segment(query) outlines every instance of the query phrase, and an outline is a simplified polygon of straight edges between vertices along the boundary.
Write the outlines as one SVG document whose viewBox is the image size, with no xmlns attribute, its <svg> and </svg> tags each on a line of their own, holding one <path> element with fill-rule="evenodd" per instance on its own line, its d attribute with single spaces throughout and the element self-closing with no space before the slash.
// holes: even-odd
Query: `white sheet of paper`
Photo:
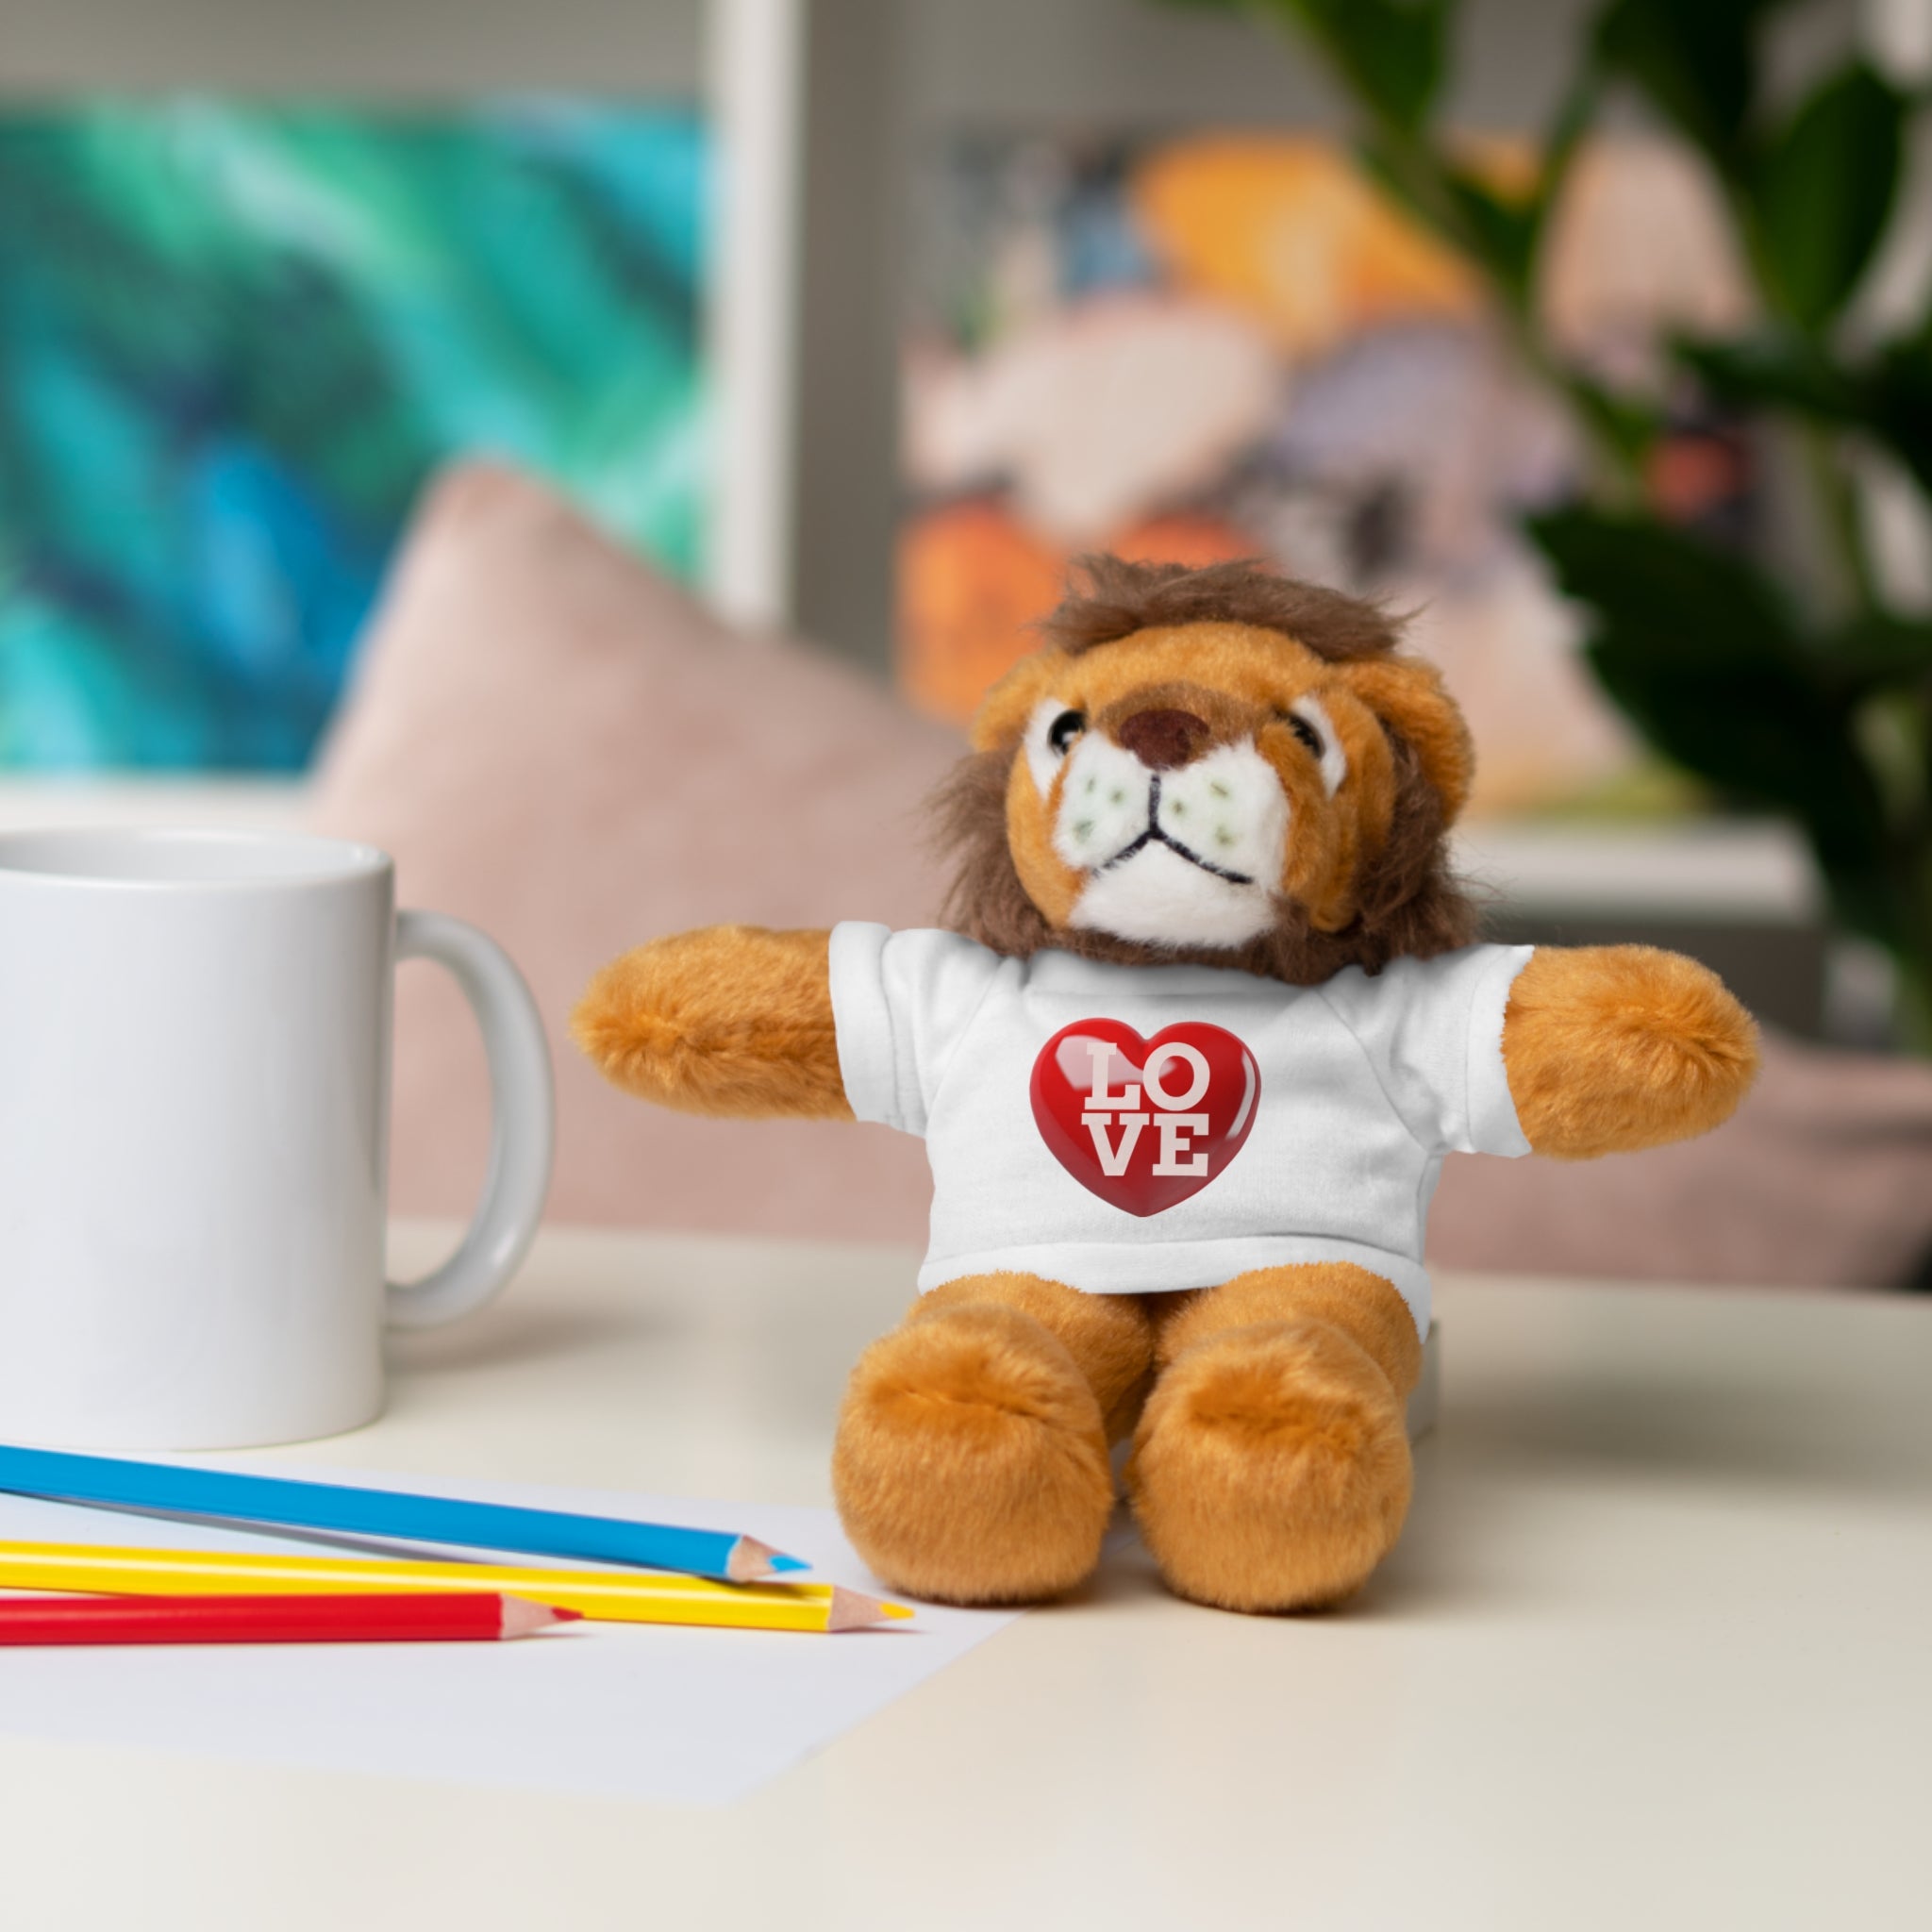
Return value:
<svg viewBox="0 0 1932 1932">
<path fill-rule="evenodd" d="M 0 1648 L 0 1729 L 12 1734 L 321 1768 L 677 1803 L 727 1804 L 788 1769 L 1001 1629 L 1016 1613 L 918 1607 L 915 1621 L 875 1631 L 822 1635 L 583 1623 L 511 1643 Z M 354 1484 L 459 1494 L 482 1500 L 730 1530 L 755 1536 L 814 1565 L 811 1577 L 890 1596 L 853 1554 L 829 1509 L 692 1502 L 639 1494 L 490 1483 L 441 1484 L 355 1472 Z M 359 1551 L 174 1519 L 100 1510 L 0 1494 L 0 1540 L 341 1555 Z M 276 1465 L 275 1475 L 340 1482 L 343 1473 Z M 488 1554 L 411 1546 L 410 1553 L 489 1559 Z"/>
</svg>

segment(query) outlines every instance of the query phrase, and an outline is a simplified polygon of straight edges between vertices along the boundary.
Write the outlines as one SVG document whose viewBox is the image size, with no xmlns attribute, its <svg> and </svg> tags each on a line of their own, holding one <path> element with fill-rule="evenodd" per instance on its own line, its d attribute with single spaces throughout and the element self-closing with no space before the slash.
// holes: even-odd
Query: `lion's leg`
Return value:
<svg viewBox="0 0 1932 1932">
<path fill-rule="evenodd" d="M 1038 1601 L 1079 1583 L 1094 1567 L 1115 1496 L 1108 1460 L 1109 1425 L 1124 1434 L 1152 1363 L 1153 1322 L 1138 1297 L 1088 1294 L 1028 1274 L 991 1274 L 956 1281 L 921 1297 L 900 1327 L 867 1349 L 855 1369 L 840 1420 L 832 1474 L 841 1517 L 855 1546 L 874 1571 L 894 1587 L 929 1599 L 970 1604 Z"/>
<path fill-rule="evenodd" d="M 1409 1500 L 1411 1471 L 1403 1406 L 1421 1370 L 1421 1343 L 1407 1304 L 1387 1279 L 1347 1263 L 1321 1263 L 1256 1271 L 1178 1302 L 1159 1319 L 1156 1384 L 1141 1419 L 1127 1473 L 1128 1491 L 1147 1542 L 1175 1592 L 1201 1602 L 1248 1612 L 1317 1608 L 1345 1597 L 1360 1586 L 1397 1539 Z"/>
</svg>

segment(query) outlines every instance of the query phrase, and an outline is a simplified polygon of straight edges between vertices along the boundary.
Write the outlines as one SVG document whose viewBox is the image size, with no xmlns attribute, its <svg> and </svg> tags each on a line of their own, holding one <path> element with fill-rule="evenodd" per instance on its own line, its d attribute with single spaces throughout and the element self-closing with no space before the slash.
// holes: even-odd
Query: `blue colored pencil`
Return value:
<svg viewBox="0 0 1932 1932">
<path fill-rule="evenodd" d="M 572 1513 L 0 1445 L 0 1491 L 62 1501 L 300 1529 L 630 1565 L 743 1583 L 810 1567 L 750 1537 Z"/>
</svg>

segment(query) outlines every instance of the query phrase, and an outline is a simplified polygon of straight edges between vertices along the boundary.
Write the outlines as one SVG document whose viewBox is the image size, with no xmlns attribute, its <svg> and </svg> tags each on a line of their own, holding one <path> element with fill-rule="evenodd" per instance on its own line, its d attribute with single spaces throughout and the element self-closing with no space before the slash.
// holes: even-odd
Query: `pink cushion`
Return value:
<svg viewBox="0 0 1932 1932">
<path fill-rule="evenodd" d="M 1675 1146 L 1585 1163 L 1450 1157 L 1430 1220 L 1429 1257 L 1437 1266 L 1662 1280 L 1888 1287 L 1908 1279 L 1932 1253 L 1932 1063 L 1826 1050 L 1768 1036 L 1760 1078 L 1733 1121 L 1708 1136 Z"/>
<path fill-rule="evenodd" d="M 531 480 L 493 466 L 465 465 L 440 480 L 423 505 L 367 642 L 357 690 L 325 750 L 311 818 L 318 828 L 375 842 L 396 857 L 401 901 L 472 920 L 505 944 L 529 979 L 550 1032 L 558 1074 L 558 1141 L 551 1215 L 560 1220 L 844 1237 L 923 1239 L 929 1191 L 921 1144 L 877 1126 L 694 1120 L 645 1106 L 607 1087 L 567 1040 L 567 1015 L 593 969 L 632 944 L 691 925 L 738 919 L 774 926 L 826 925 L 845 917 L 929 924 L 940 881 L 924 850 L 919 804 L 961 749 L 952 733 L 918 719 L 860 675 L 795 643 L 738 634 L 596 532 L 574 509 Z M 474 1026 L 457 992 L 433 967 L 410 965 L 398 985 L 391 1202 L 400 1214 L 467 1214 L 485 1169 L 488 1089 Z"/>
</svg>

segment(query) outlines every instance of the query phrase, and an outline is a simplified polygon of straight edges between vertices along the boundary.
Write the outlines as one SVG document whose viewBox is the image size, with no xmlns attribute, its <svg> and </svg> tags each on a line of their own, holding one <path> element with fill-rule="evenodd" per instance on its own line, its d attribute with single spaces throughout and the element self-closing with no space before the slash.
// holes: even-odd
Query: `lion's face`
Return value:
<svg viewBox="0 0 1932 1932">
<path fill-rule="evenodd" d="M 1193 623 L 1145 629 L 1077 655 L 1052 647 L 1024 661 L 991 693 L 973 727 L 978 750 L 1012 749 L 1006 800 L 1008 848 L 1024 892 L 1051 927 L 1176 951 L 1237 951 L 1274 930 L 1291 914 L 1318 932 L 1338 933 L 1357 916 L 1363 878 L 1384 851 L 1403 780 L 1391 732 L 1414 751 L 1407 771 L 1435 788 L 1446 824 L 1466 793 L 1470 757 L 1460 718 L 1426 665 L 1393 656 L 1332 662 L 1280 632 L 1238 623 Z"/>
</svg>

